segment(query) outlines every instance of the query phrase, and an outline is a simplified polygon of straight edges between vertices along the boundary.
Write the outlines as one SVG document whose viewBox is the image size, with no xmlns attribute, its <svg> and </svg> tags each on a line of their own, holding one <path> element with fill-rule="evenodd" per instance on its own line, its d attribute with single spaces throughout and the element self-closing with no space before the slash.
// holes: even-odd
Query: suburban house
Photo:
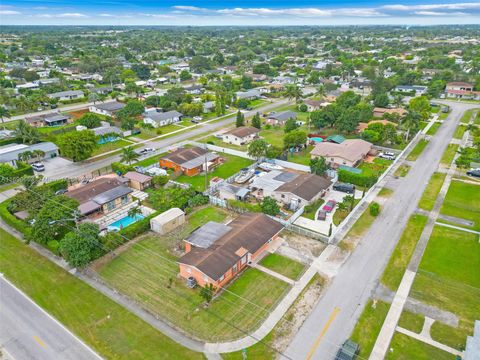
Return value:
<svg viewBox="0 0 480 360">
<path fill-rule="evenodd" d="M 461 99 L 476 100 L 480 100 L 480 91 L 474 91 L 474 85 L 469 83 L 463 82 L 451 82 L 446 85 L 445 93 L 447 98 Z"/>
<path fill-rule="evenodd" d="M 277 113 L 269 115 L 265 122 L 266 124 L 273 125 L 284 125 L 287 120 L 292 119 L 296 120 L 297 116 L 296 112 L 288 110 Z"/>
<path fill-rule="evenodd" d="M 158 215 L 150 220 L 150 226 L 151 230 L 162 235 L 163 235 L 172 231 L 179 226 L 183 225 L 185 222 L 185 212 L 178 208 L 172 208 Z"/>
<path fill-rule="evenodd" d="M 60 101 L 65 101 L 79 99 L 84 97 L 84 95 L 83 91 L 79 90 L 67 90 L 69 91 L 55 92 L 57 93 L 48 94 L 47 96 L 51 99 L 57 99 Z"/>
<path fill-rule="evenodd" d="M 55 157 L 59 155 L 58 147 L 54 143 L 50 142 L 43 142 L 31 145 L 21 144 L 14 143 L 6 145 L 0 147 L 0 163 L 5 163 L 16 167 L 16 162 L 18 159 L 19 154 L 26 152 L 41 151 L 44 155 L 38 159 L 42 160 Z"/>
<path fill-rule="evenodd" d="M 249 143 L 258 137 L 258 134 L 260 130 L 254 127 L 250 126 L 241 126 L 222 134 L 222 141 L 229 144 L 240 145 L 244 145 Z"/>
<path fill-rule="evenodd" d="M 370 154 L 372 154 L 373 150 L 372 144 L 362 139 L 348 139 L 339 144 L 331 142 L 324 142 L 318 143 L 310 153 L 312 158 L 320 157 L 324 157 L 326 161 L 331 167 L 336 168 L 342 165 L 353 167 L 357 165 L 362 161 Z"/>
<path fill-rule="evenodd" d="M 143 121 L 145 124 L 149 124 L 156 128 L 164 126 L 181 121 L 183 115 L 179 112 L 174 110 L 166 112 L 161 112 L 156 109 L 152 109 L 144 113 L 144 117 Z"/>
<path fill-rule="evenodd" d="M 320 110 L 322 107 L 323 102 L 320 100 L 318 100 L 306 99 L 304 102 L 307 107 L 307 110 L 310 112 L 317 110 Z"/>
<path fill-rule="evenodd" d="M 113 88 L 109 86 L 101 86 L 103 87 L 98 87 L 90 89 L 90 92 L 97 94 L 102 94 L 104 95 L 109 93 L 113 91 Z"/>
<path fill-rule="evenodd" d="M 181 277 L 185 279 L 194 278 L 197 284 L 203 287 L 209 284 L 213 285 L 217 291 L 231 280 L 252 261 L 256 260 L 264 255 L 271 242 L 276 239 L 283 227 L 280 223 L 261 213 L 246 213 L 241 215 L 227 225 L 210 221 L 195 231 L 184 241 L 186 254 L 178 260 Z"/>
<path fill-rule="evenodd" d="M 215 102 L 213 101 L 208 101 L 204 103 L 203 104 L 203 111 L 204 113 L 213 112 L 215 108 Z"/>
<path fill-rule="evenodd" d="M 71 118 L 69 115 L 65 115 L 57 112 L 55 113 L 30 117 L 26 117 L 24 121 L 32 126 L 36 127 L 51 126 L 58 126 L 63 125 L 69 123 Z"/>
<path fill-rule="evenodd" d="M 194 176 L 205 170 L 205 166 L 207 166 L 209 170 L 219 164 L 223 160 L 220 156 L 205 149 L 198 147 L 192 147 L 190 148 L 180 148 L 160 158 L 159 163 L 160 167 L 172 169 L 176 172 L 182 172 L 188 176 Z"/>
<path fill-rule="evenodd" d="M 407 111 L 405 109 L 401 108 L 394 108 L 390 109 L 386 108 L 375 107 L 373 110 L 373 116 L 379 118 L 381 118 L 385 116 L 385 114 L 398 114 L 398 116 L 402 117 L 406 115 L 407 113 Z"/>
<path fill-rule="evenodd" d="M 134 189 L 142 191 L 145 189 L 150 187 L 152 183 L 152 177 L 147 175 L 143 174 L 133 171 L 128 171 L 123 177 L 129 180 L 129 186 Z"/>
<path fill-rule="evenodd" d="M 412 85 L 398 85 L 400 86 L 396 86 L 395 91 L 405 93 L 415 93 L 415 96 L 420 96 L 425 94 L 428 88 L 426 87 L 428 86 Z"/>
<path fill-rule="evenodd" d="M 125 107 L 125 104 L 116 101 L 112 101 L 110 102 L 102 103 L 93 105 L 89 107 L 89 111 L 93 113 L 94 113 L 111 117 L 113 117 L 117 111 L 118 111 Z"/>
<path fill-rule="evenodd" d="M 253 195 L 260 199 L 262 199 L 267 196 L 274 198 L 278 202 L 283 204 L 294 210 L 302 206 L 307 205 L 312 202 L 325 195 L 331 184 L 330 179 L 313 174 L 301 174 L 293 172 L 277 170 L 272 170 L 264 175 L 256 178 L 249 186 Z"/>
<path fill-rule="evenodd" d="M 395 127 L 396 127 L 399 125 L 395 123 L 387 120 L 372 120 L 367 123 L 361 122 L 358 125 L 356 129 L 357 132 L 360 133 L 364 131 L 366 129 L 372 124 L 380 123 L 381 124 L 385 126 L 386 125 L 391 125 Z"/>
<path fill-rule="evenodd" d="M 78 210 L 82 216 L 102 215 L 107 214 L 117 209 L 129 204 L 133 201 L 131 194 L 134 191 L 126 185 L 127 179 L 123 179 L 115 175 L 113 176 L 109 175 L 104 177 L 98 178 L 86 184 L 81 184 L 68 189 L 65 195 L 76 200 L 80 203 Z"/>
<path fill-rule="evenodd" d="M 261 95 L 259 91 L 255 89 L 252 89 L 245 92 L 236 92 L 236 96 L 237 100 L 243 99 L 250 100 L 258 99 Z"/>
<path fill-rule="evenodd" d="M 219 198 L 223 199 L 224 200 L 233 200 L 244 201 L 246 197 L 250 192 L 250 190 L 249 189 L 225 182 L 223 182 L 218 185 L 217 189 L 219 194 Z"/>
</svg>

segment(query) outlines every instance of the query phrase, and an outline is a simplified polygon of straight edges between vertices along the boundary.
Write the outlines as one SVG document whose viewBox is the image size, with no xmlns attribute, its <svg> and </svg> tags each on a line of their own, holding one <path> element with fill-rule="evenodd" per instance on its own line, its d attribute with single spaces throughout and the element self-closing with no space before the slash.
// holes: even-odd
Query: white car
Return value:
<svg viewBox="0 0 480 360">
<path fill-rule="evenodd" d="M 153 167 L 145 171 L 148 175 L 153 176 L 165 176 L 167 175 L 167 171 L 163 169 L 157 167 Z"/>
<path fill-rule="evenodd" d="M 149 147 L 145 148 L 141 150 L 138 152 L 140 156 L 141 155 L 145 155 L 149 153 L 154 151 L 154 149 L 152 148 L 147 148 Z"/>
<path fill-rule="evenodd" d="M 380 158 L 388 160 L 395 160 L 395 156 L 393 155 L 389 155 L 393 153 L 381 153 L 377 156 Z"/>
<path fill-rule="evenodd" d="M 39 162 L 36 162 L 32 164 L 31 165 L 34 171 L 41 172 L 45 170 L 45 167 L 43 163 Z"/>
</svg>

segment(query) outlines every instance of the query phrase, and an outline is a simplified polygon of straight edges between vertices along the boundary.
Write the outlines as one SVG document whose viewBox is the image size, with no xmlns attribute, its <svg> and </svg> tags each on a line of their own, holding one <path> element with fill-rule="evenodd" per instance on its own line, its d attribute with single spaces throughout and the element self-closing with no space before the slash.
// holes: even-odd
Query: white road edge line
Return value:
<svg viewBox="0 0 480 360">
<path fill-rule="evenodd" d="M 60 322 L 54 317 L 36 303 L 28 296 L 5 277 L 3 273 L 0 273 L 0 277 L 8 284 L 27 299 L 30 302 L 44 314 L 51 319 L 64 330 L 78 341 L 87 349 L 98 359 L 105 360 L 98 354 L 82 340 L 67 328 Z"/>
</svg>

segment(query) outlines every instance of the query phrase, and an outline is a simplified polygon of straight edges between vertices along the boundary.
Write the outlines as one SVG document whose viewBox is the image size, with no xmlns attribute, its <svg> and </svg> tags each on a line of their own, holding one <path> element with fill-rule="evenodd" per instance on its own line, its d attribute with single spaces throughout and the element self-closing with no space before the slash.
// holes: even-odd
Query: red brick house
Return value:
<svg viewBox="0 0 480 360">
<path fill-rule="evenodd" d="M 283 227 L 280 223 L 261 213 L 245 213 L 227 225 L 214 222 L 209 222 L 192 233 L 185 241 L 186 254 L 178 260 L 180 272 L 180 276 L 186 279 L 193 277 L 199 285 L 203 287 L 208 284 L 212 284 L 218 290 L 233 278 L 252 261 L 263 255 L 272 241 L 276 238 Z"/>
</svg>

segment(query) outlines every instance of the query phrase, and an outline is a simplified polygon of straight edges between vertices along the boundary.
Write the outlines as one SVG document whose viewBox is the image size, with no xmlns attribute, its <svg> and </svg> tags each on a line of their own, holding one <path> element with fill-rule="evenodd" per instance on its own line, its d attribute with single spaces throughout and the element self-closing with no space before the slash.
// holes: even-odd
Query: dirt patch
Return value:
<svg viewBox="0 0 480 360">
<path fill-rule="evenodd" d="M 85 114 L 89 112 L 89 110 L 87 109 L 80 109 L 82 110 L 77 110 L 68 112 L 69 115 L 75 120 L 79 118 Z"/>
<path fill-rule="evenodd" d="M 297 234 L 290 231 L 284 231 L 281 235 L 283 239 L 287 242 L 288 246 L 304 254 L 308 257 L 318 257 L 323 251 L 327 245 L 323 242 L 306 237 L 302 235 Z"/>
<path fill-rule="evenodd" d="M 274 347 L 282 352 L 286 349 L 299 329 L 302 325 L 319 299 L 325 286 L 326 280 L 319 275 L 316 275 L 309 284 L 296 301 L 290 308 L 276 327 L 274 331 Z"/>
</svg>

